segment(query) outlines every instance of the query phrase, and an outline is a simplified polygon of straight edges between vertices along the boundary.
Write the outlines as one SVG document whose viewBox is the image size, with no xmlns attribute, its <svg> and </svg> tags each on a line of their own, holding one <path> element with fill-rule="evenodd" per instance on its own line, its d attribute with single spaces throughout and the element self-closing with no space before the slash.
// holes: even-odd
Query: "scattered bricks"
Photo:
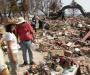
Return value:
<svg viewBox="0 0 90 75">
<path fill-rule="evenodd" d="M 73 53 L 71 51 L 65 50 L 64 53 L 65 56 L 70 57 L 71 57 Z"/>
<path fill-rule="evenodd" d="M 52 50 L 50 51 L 52 56 L 59 55 L 60 56 L 64 56 L 64 51 L 62 50 Z"/>
<path fill-rule="evenodd" d="M 80 66 L 84 66 L 83 61 L 82 63 L 81 61 Z"/>
<path fill-rule="evenodd" d="M 89 75 L 88 64 L 87 62 L 83 61 L 81 61 L 80 66 L 81 75 Z"/>
<path fill-rule="evenodd" d="M 86 47 L 82 47 L 81 49 L 83 52 L 87 54 L 90 49 L 90 48 Z"/>
<path fill-rule="evenodd" d="M 50 50 L 52 51 L 52 55 L 55 55 L 55 54 L 61 55 L 62 54 L 65 55 L 66 57 L 72 57 L 72 56 L 75 57 L 78 60 L 79 59 L 79 62 L 80 60 L 83 60 L 80 62 L 80 71 L 81 71 L 82 75 L 87 75 L 88 74 L 88 71 L 90 71 L 90 67 L 88 66 L 90 64 L 90 61 L 88 65 L 87 62 L 84 62 L 88 60 L 85 59 L 85 56 L 84 56 L 85 54 L 89 54 L 89 50 L 90 50 L 90 48 L 89 47 L 90 45 L 88 45 L 89 43 L 88 42 L 83 42 L 81 41 L 81 35 L 80 35 L 80 32 L 82 34 L 83 31 L 86 33 L 86 28 L 85 27 L 82 28 L 82 27 L 78 27 L 75 24 L 74 27 L 70 27 L 70 23 L 69 26 L 68 25 L 64 24 L 65 22 L 62 23 L 59 21 L 58 22 L 55 22 L 55 20 L 51 22 L 51 24 L 50 24 L 50 29 L 47 34 L 44 37 L 42 34 L 41 36 L 37 36 L 42 38 L 36 38 L 39 39 L 37 40 L 39 43 L 38 43 L 41 51 L 43 51 L 43 52 L 48 52 Z M 63 53 L 59 53 L 59 52 L 54 52 L 54 50 L 63 50 L 64 51 L 64 54 Z M 81 57 L 81 56 L 84 57 L 84 59 L 82 58 L 79 59 L 79 57 Z M 41 41 L 40 39 L 43 38 Z M 74 56 L 77 55 L 77 57 Z M 84 30 L 83 28 L 85 28 Z M 40 40 L 39 42 L 38 40 Z M 74 46 L 72 46 L 74 44 Z M 43 33 L 43 32 L 40 32 Z M 74 51 L 75 51 L 75 54 Z M 54 22 L 52 23 L 52 22 Z M 53 40 L 51 41 L 51 40 Z M 79 49 L 81 49 L 79 50 Z M 76 21 L 77 22 L 77 21 Z M 59 22 L 60 22 L 60 23 Z M 83 26 L 84 26 L 84 25 Z M 77 48 L 78 48 L 78 49 Z M 89 69 L 89 70 L 88 70 Z"/>
<path fill-rule="evenodd" d="M 88 63 L 87 68 L 87 69 L 90 74 L 90 63 Z"/>
</svg>

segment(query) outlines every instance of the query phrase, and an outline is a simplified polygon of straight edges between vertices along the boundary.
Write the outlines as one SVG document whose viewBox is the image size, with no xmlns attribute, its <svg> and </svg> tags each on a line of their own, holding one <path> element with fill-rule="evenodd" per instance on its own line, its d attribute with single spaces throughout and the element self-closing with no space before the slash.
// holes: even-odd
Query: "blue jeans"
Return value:
<svg viewBox="0 0 90 75">
<path fill-rule="evenodd" d="M 22 54 L 24 62 L 27 62 L 27 51 L 28 49 L 29 58 L 29 62 L 30 64 L 33 60 L 33 56 L 32 52 L 31 47 L 32 42 L 30 41 L 24 41 L 20 42 L 20 43 L 22 51 Z"/>
</svg>

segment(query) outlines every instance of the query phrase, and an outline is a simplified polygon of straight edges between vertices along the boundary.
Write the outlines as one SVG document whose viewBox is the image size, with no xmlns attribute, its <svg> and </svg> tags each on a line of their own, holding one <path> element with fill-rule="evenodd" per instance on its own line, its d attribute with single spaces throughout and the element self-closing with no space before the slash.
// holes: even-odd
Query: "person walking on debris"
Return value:
<svg viewBox="0 0 90 75">
<path fill-rule="evenodd" d="M 44 19 L 43 24 L 43 29 L 48 30 L 49 30 L 50 27 L 49 26 L 48 21 L 47 23 L 46 19 Z"/>
<path fill-rule="evenodd" d="M 35 15 L 32 19 L 31 25 L 35 31 L 36 33 L 36 30 L 40 28 L 41 22 L 40 18 L 38 18 L 40 17 Z"/>
<path fill-rule="evenodd" d="M 44 31 L 43 35 L 45 36 L 50 27 L 47 21 L 45 20 L 47 19 L 44 19 L 43 24 L 43 33 Z"/>
<path fill-rule="evenodd" d="M 32 19 L 32 22 L 31 23 L 34 30 L 36 31 L 36 20 L 35 15 Z"/>
<path fill-rule="evenodd" d="M 4 59 L 3 52 L 1 48 L 2 41 L 3 37 L 2 37 L 4 33 L 4 29 L 1 29 L 0 27 L 0 75 L 10 75 L 9 71 L 6 64 L 5 63 Z"/>
<path fill-rule="evenodd" d="M 5 36 L 4 40 L 5 40 L 7 44 L 8 50 L 7 49 L 8 53 L 9 61 L 11 69 L 11 75 L 17 75 L 18 65 L 18 48 L 17 39 L 14 33 L 12 32 L 16 29 L 15 28 L 14 24 L 9 24 L 5 26 L 5 29 L 7 33 Z"/>
<path fill-rule="evenodd" d="M 22 48 L 23 57 L 24 63 L 21 65 L 25 65 L 23 66 L 28 65 L 27 56 L 26 52 L 27 54 L 27 50 L 28 50 L 29 56 L 29 61 L 30 65 L 33 65 L 34 63 L 33 58 L 33 54 L 31 49 L 31 45 L 35 38 L 35 32 L 32 27 L 30 23 L 27 23 L 23 17 L 20 17 L 16 20 L 18 20 L 16 28 L 16 33 L 20 40 L 21 50 Z"/>
</svg>

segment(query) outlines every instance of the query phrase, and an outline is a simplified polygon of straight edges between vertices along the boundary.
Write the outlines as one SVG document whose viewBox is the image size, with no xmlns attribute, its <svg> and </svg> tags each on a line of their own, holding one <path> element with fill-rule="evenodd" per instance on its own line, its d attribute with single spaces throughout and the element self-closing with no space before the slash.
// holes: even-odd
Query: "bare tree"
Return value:
<svg viewBox="0 0 90 75">
<path fill-rule="evenodd" d="M 49 6 L 50 0 L 35 0 L 36 2 L 35 12 L 39 11 L 38 10 L 42 11 L 45 15 L 47 15 Z"/>
<path fill-rule="evenodd" d="M 9 13 L 11 14 L 12 13 L 14 17 L 18 12 L 19 14 L 19 7 L 17 5 L 17 1 L 15 0 L 10 0 L 9 4 L 8 5 Z"/>
<path fill-rule="evenodd" d="M 6 16 L 6 11 L 7 7 L 5 3 L 5 0 L 1 0 L 0 3 L 0 9 L 1 15 L 3 12 L 4 16 Z"/>
<path fill-rule="evenodd" d="M 57 2 L 60 0 L 54 0 L 56 1 L 51 1 L 50 5 L 49 9 L 50 7 L 50 11 L 55 12 L 55 13 L 60 10 L 61 6 L 59 5 L 62 4 Z"/>
</svg>

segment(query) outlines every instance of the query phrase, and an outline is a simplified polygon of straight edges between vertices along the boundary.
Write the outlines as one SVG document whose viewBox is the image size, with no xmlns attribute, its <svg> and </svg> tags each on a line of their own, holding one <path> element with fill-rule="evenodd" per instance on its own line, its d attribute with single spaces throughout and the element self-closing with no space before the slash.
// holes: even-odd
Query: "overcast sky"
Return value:
<svg viewBox="0 0 90 75">
<path fill-rule="evenodd" d="M 75 2 L 76 2 L 82 6 L 85 11 L 86 12 L 90 12 L 90 0 L 75 0 Z M 72 1 L 73 0 L 62 0 L 63 5 L 69 5 Z"/>
</svg>

